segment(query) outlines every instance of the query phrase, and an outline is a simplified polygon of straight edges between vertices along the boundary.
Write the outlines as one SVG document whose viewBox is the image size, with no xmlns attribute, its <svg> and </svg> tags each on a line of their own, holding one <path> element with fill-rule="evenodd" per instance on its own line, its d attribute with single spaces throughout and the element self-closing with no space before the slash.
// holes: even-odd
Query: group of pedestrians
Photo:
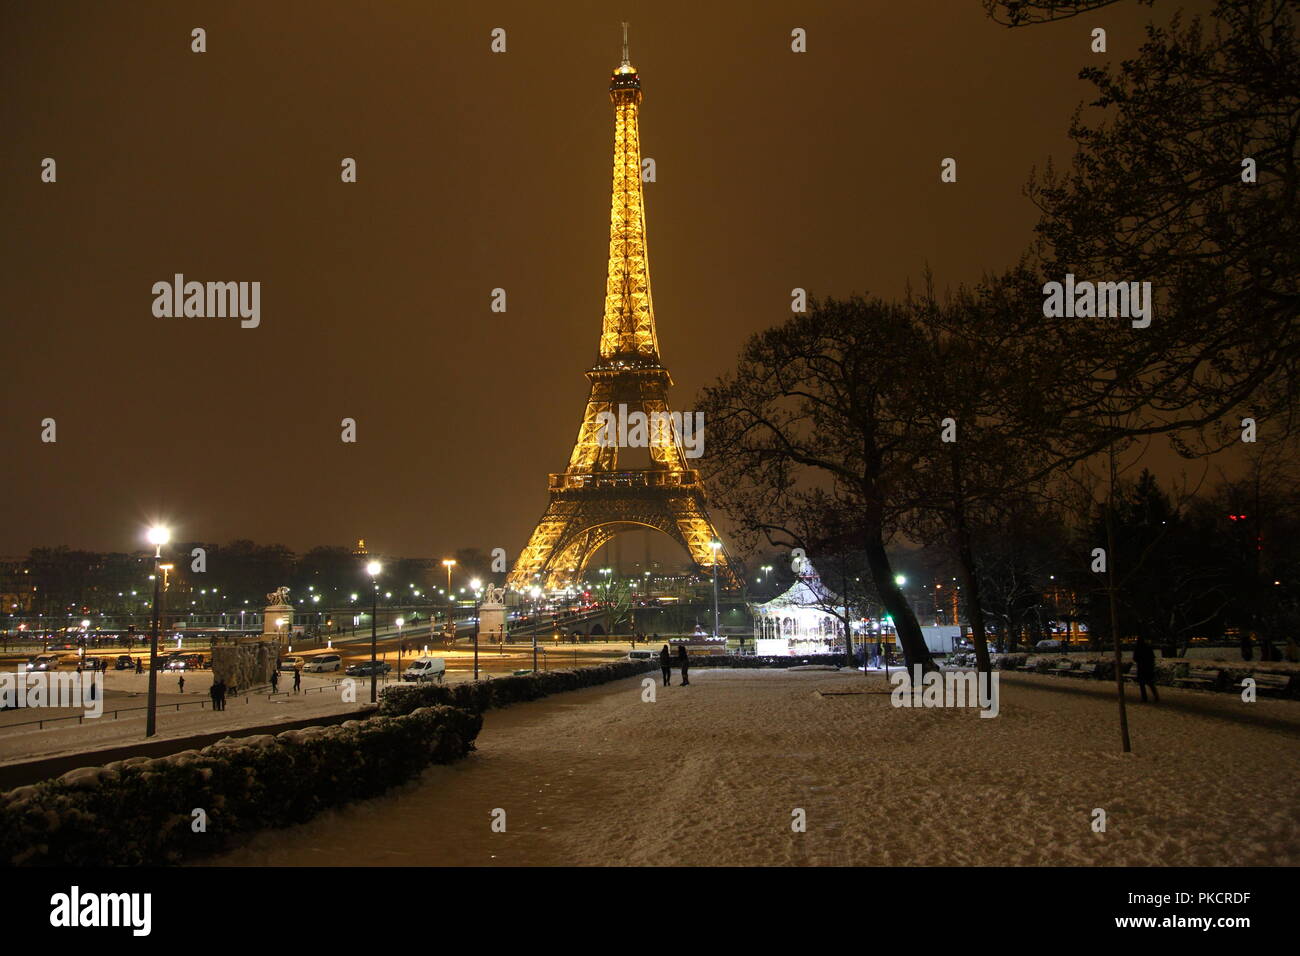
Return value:
<svg viewBox="0 0 1300 956">
<path fill-rule="evenodd" d="M 671 682 L 671 673 L 673 661 L 669 646 L 666 642 L 659 653 L 662 673 L 663 686 L 669 686 Z M 677 666 L 681 668 L 681 686 L 689 686 L 689 657 L 685 645 L 678 644 Z"/>
<path fill-rule="evenodd" d="M 872 668 L 879 668 L 887 664 L 886 649 L 884 641 L 877 641 L 874 645 L 868 644 L 860 645 L 855 658 L 865 666 Z"/>
<path fill-rule="evenodd" d="M 209 691 L 209 694 L 212 700 L 214 711 L 224 711 L 228 688 L 224 681 L 214 679 L 213 683 Z"/>
<path fill-rule="evenodd" d="M 296 694 L 300 692 L 301 684 L 301 668 L 295 667 L 293 673 L 293 692 Z M 272 693 L 278 693 L 278 684 L 279 682 L 278 669 L 272 671 L 270 680 Z"/>
</svg>

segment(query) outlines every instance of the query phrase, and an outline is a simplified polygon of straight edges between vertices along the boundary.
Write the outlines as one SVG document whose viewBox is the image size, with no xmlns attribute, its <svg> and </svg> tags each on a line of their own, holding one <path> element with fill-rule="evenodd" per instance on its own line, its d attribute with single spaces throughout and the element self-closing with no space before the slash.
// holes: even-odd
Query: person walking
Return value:
<svg viewBox="0 0 1300 956">
<path fill-rule="evenodd" d="M 1155 659 L 1153 650 L 1146 642 L 1143 637 L 1139 635 L 1133 653 L 1136 675 L 1142 702 L 1146 702 L 1146 686 L 1150 686 L 1154 704 L 1159 702 L 1155 681 Z"/>
<path fill-rule="evenodd" d="M 875 660 L 874 667 L 878 668 L 881 667 L 884 659 L 885 652 L 883 640 L 878 640 L 876 647 Z"/>
<path fill-rule="evenodd" d="M 209 689 L 209 695 L 212 705 L 212 710 L 215 712 L 219 710 L 218 701 L 218 681 L 214 680 Z"/>
<path fill-rule="evenodd" d="M 142 658 L 136 658 L 136 665 L 135 672 L 137 675 L 143 673 L 143 669 Z"/>
<path fill-rule="evenodd" d="M 219 710 L 224 711 L 226 708 L 226 701 L 227 695 L 230 689 L 223 679 L 218 686 L 218 696 Z"/>
<path fill-rule="evenodd" d="M 671 664 L 671 658 L 668 644 L 665 643 L 660 653 L 660 660 L 662 675 L 663 686 L 670 686 Z"/>
<path fill-rule="evenodd" d="M 178 683 L 179 693 L 183 694 L 185 681 L 184 675 L 183 673 L 178 676 Z"/>
<path fill-rule="evenodd" d="M 298 694 L 301 686 L 301 668 L 295 668 L 294 673 L 293 693 Z"/>
<path fill-rule="evenodd" d="M 678 649 L 678 661 L 681 671 L 681 685 L 685 686 L 689 685 L 689 679 L 688 675 L 689 667 L 689 659 L 687 650 L 684 644 L 679 644 Z"/>
<path fill-rule="evenodd" d="M 272 670 L 270 678 L 271 689 L 273 694 L 278 693 L 278 668 Z"/>
</svg>

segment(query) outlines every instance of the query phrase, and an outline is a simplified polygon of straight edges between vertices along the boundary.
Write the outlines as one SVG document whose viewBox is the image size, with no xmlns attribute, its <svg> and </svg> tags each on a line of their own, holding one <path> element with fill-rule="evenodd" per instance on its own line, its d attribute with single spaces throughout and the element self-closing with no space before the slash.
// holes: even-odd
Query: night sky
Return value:
<svg viewBox="0 0 1300 956">
<path fill-rule="evenodd" d="M 613 131 L 607 83 L 620 55 L 620 20 L 631 22 L 631 58 L 643 78 L 642 152 L 657 162 L 657 182 L 645 186 L 651 270 L 662 358 L 675 377 L 674 407 L 692 409 L 696 390 L 730 367 L 747 335 L 786 319 L 793 286 L 817 295 L 900 294 L 929 264 L 942 287 L 1011 265 L 1029 243 L 1036 212 L 1021 193 L 1031 167 L 1069 160 L 1069 114 L 1090 92 L 1077 69 L 1132 54 L 1153 11 L 1130 4 L 1035 29 L 1006 30 L 987 19 L 978 0 L 828 3 L 388 3 L 0 3 L 0 211 L 5 344 L 3 446 L 6 453 L 0 554 L 59 544 L 98 550 L 134 550 L 147 520 L 166 518 L 179 539 L 276 541 L 298 550 L 364 538 L 375 552 L 433 556 L 457 547 L 506 548 L 512 562 L 546 503 L 546 473 L 565 467 L 585 400 L 603 312 Z M 197 281 L 261 281 L 261 327 L 243 330 L 235 318 L 154 318 L 152 284 L 180 272 Z M 1092 27 L 1108 28 L 1109 54 L 1088 52 Z M 958 183 L 940 183 L 939 161 L 958 158 Z M 808 53 L 790 53 L 791 28 L 807 29 Z M 357 159 L 358 183 L 339 182 L 342 158 Z M 340 442 L 341 418 L 357 419 L 358 443 Z M 492 28 L 506 28 L 508 53 L 489 52 Z M 208 53 L 191 53 L 191 28 L 206 28 Z M 489 311 L 492 288 L 507 289 L 508 312 Z M 44 157 L 57 159 L 58 183 L 39 181 Z M 39 441 L 43 418 L 57 419 L 57 444 Z"/>
</svg>

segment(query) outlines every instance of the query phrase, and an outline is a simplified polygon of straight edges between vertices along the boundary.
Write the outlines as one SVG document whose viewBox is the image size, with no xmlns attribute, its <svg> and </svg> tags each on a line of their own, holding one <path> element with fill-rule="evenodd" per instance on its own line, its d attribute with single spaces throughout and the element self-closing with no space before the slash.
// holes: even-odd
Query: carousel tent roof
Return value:
<svg viewBox="0 0 1300 956">
<path fill-rule="evenodd" d="M 790 586 L 784 591 L 765 602 L 751 604 L 754 611 L 771 613 L 788 609 L 803 608 L 823 609 L 834 605 L 840 598 L 825 587 L 811 562 L 805 559 L 802 572 Z"/>
</svg>

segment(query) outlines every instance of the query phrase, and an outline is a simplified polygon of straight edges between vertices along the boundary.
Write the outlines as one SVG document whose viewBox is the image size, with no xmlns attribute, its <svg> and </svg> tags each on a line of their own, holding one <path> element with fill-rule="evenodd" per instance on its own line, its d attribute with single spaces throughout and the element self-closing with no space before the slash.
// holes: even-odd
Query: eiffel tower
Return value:
<svg viewBox="0 0 1300 956">
<path fill-rule="evenodd" d="M 592 389 L 566 471 L 549 476 L 549 504 L 507 579 L 508 586 L 521 591 L 536 584 L 551 588 L 565 586 L 577 578 L 600 547 L 620 532 L 649 528 L 665 533 L 684 547 L 696 565 L 711 572 L 716 561 L 720 584 L 740 586 L 707 511 L 706 497 L 698 471 L 689 467 L 679 432 L 669 426 L 667 392 L 673 381 L 660 360 L 649 279 L 638 125 L 641 88 L 638 73 L 629 61 L 625 23 L 622 64 L 612 74 L 609 90 L 614 107 L 615 133 L 609 257 L 603 325 L 596 364 L 586 373 Z M 619 468 L 619 443 L 625 430 L 611 428 L 611 419 L 625 421 L 639 411 L 652 423 L 646 435 L 650 461 L 648 468 Z"/>
</svg>

